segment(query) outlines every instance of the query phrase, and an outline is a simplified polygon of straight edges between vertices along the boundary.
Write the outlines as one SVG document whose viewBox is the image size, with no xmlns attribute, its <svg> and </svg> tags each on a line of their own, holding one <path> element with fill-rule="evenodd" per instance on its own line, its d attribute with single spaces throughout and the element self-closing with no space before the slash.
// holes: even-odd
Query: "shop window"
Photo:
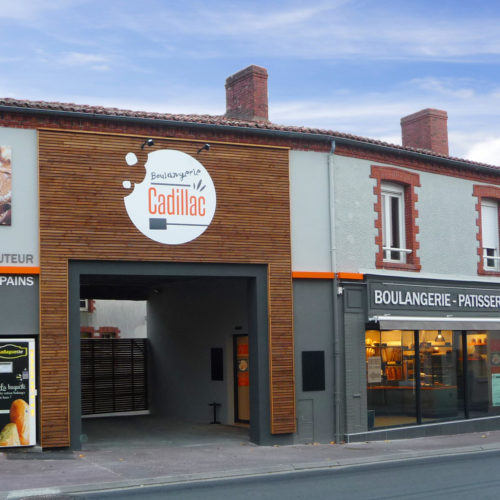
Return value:
<svg viewBox="0 0 500 500">
<path fill-rule="evenodd" d="M 91 299 L 80 299 L 80 311 L 83 312 L 89 312 L 91 313 L 95 311 L 95 300 Z"/>
<path fill-rule="evenodd" d="M 385 427 L 413 424 L 417 423 L 415 389 L 416 377 L 414 335 L 414 331 L 393 330 L 389 331 L 367 330 L 365 334 L 367 382 L 368 428 Z"/>
<path fill-rule="evenodd" d="M 500 275 L 499 229 L 499 218 L 500 214 L 499 210 L 500 192 L 500 188 L 489 186 L 483 186 L 475 185 L 473 193 L 479 199 L 476 207 L 478 214 L 477 222 L 478 230 L 477 238 L 479 242 L 478 253 L 479 257 L 478 268 L 478 274 L 496 275 Z"/>
<path fill-rule="evenodd" d="M 365 330 L 368 429 L 491 416 L 500 414 L 500 331 L 467 331 L 433 330 L 407 331 L 401 330 Z"/>
<path fill-rule="evenodd" d="M 418 252 L 419 245 L 416 238 L 418 232 L 416 203 L 418 199 L 415 188 L 420 186 L 419 176 L 417 174 L 390 167 L 372 166 L 371 177 L 377 180 L 374 190 L 377 200 L 374 206 L 377 216 L 375 224 L 378 230 L 375 240 L 378 250 L 376 256 L 376 267 L 380 268 L 419 271 L 421 267 Z"/>
</svg>

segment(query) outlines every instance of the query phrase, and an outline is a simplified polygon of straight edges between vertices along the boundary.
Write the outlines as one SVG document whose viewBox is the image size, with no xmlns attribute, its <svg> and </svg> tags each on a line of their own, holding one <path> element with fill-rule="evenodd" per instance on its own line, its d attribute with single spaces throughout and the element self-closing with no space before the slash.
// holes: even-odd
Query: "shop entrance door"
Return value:
<svg viewBox="0 0 500 500">
<path fill-rule="evenodd" d="M 234 335 L 234 357 L 233 361 L 235 369 L 235 422 L 241 422 L 248 423 L 250 420 L 250 394 L 249 371 L 249 356 L 248 335 Z"/>
<path fill-rule="evenodd" d="M 469 417 L 483 417 L 489 414 L 490 398 L 490 392 L 493 396 L 491 385 L 496 379 L 497 367 L 500 361 L 500 357 L 494 355 L 495 342 L 498 346 L 498 340 L 494 340 L 494 333 L 485 331 L 477 331 L 473 332 L 466 332 L 466 356 L 464 356 L 466 363 L 466 398 Z M 492 400 L 492 410 L 494 404 Z"/>
</svg>

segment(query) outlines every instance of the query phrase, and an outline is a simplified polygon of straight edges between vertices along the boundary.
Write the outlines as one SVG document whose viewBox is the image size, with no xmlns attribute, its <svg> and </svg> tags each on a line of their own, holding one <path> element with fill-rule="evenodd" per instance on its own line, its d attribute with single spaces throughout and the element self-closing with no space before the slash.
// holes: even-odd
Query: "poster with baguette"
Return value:
<svg viewBox="0 0 500 500">
<path fill-rule="evenodd" d="M 9 447 L 28 446 L 36 444 L 35 388 L 34 384 L 35 376 L 34 360 L 35 361 L 34 339 L 0 339 L 0 447 Z"/>
<path fill-rule="evenodd" d="M 0 225 L 9 226 L 11 225 L 12 213 L 12 180 L 11 157 L 11 148 L 8 146 L 0 146 Z"/>
</svg>

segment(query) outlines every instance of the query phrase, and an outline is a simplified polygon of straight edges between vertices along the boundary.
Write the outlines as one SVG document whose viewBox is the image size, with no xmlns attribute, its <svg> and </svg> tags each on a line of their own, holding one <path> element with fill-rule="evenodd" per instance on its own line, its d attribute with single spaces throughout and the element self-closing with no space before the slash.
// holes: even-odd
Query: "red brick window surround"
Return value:
<svg viewBox="0 0 500 500">
<path fill-rule="evenodd" d="M 378 230 L 375 238 L 375 242 L 378 248 L 376 256 L 376 268 L 412 271 L 420 272 L 421 268 L 420 259 L 418 255 L 419 243 L 417 240 L 417 236 L 419 229 L 416 223 L 418 216 L 416 205 L 418 198 L 415 188 L 420 186 L 420 178 L 418 174 L 392 167 L 376 166 L 372 164 L 370 177 L 376 179 L 376 184 L 374 188 L 374 193 L 377 198 L 374 208 L 377 215 L 375 222 L 375 226 Z M 402 188 L 404 195 L 404 227 L 405 245 L 407 249 L 411 250 L 411 253 L 406 254 L 406 262 L 395 262 L 389 261 L 384 258 L 383 242 L 382 193 L 382 186 L 384 182 L 396 184 Z"/>
<path fill-rule="evenodd" d="M 500 268 L 500 263 L 495 260 L 496 266 L 491 266 L 491 263 L 488 258 L 484 259 L 484 251 L 482 221 L 483 217 L 482 210 L 483 203 L 486 201 L 496 202 L 498 215 L 498 227 L 500 227 L 500 187 L 481 185 L 474 185 L 473 190 L 473 194 L 477 199 L 476 207 L 477 219 L 476 217 L 477 233 L 476 238 L 479 243 L 478 246 L 477 253 L 479 257 L 477 270 L 479 275 L 500 276 L 500 270 L 488 269 L 488 267 L 495 267 Z M 500 234 L 496 237 L 500 240 Z"/>
</svg>

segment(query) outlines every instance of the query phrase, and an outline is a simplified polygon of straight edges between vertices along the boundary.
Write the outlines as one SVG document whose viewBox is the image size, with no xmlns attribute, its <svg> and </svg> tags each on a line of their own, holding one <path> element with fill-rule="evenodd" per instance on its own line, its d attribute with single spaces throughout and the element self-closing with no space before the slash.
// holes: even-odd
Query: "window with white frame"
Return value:
<svg viewBox="0 0 500 500">
<path fill-rule="evenodd" d="M 405 217 L 404 194 L 404 187 L 394 183 L 382 182 L 381 187 L 382 219 L 382 229 L 383 243 L 384 261 L 393 262 L 406 263 L 406 255 L 412 252 L 406 248 L 405 237 Z"/>
<path fill-rule="evenodd" d="M 500 267 L 499 246 L 499 226 L 498 221 L 499 217 L 498 204 L 497 200 L 485 199 L 481 199 L 481 224 L 482 244 L 484 269 L 487 270 L 498 271 Z"/>
</svg>

